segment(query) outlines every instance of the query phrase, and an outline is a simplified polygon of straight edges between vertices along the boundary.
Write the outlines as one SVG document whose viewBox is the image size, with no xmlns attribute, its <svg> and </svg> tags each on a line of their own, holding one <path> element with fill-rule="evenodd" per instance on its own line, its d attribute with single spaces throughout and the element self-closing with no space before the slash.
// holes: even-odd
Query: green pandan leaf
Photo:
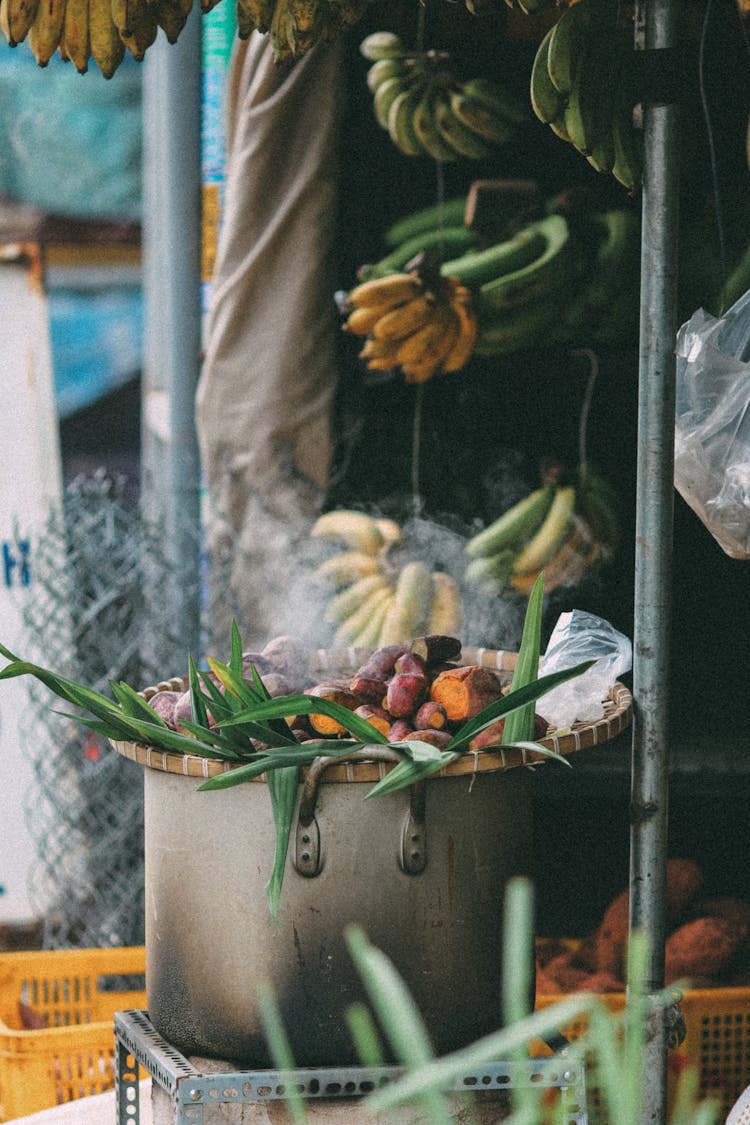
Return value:
<svg viewBox="0 0 750 1125">
<path fill-rule="evenodd" d="M 368 743 L 388 744 L 388 739 L 373 727 L 369 722 L 333 701 L 304 694 L 292 694 L 284 696 L 280 696 L 237 713 L 225 726 L 235 725 L 249 719 L 257 721 L 266 719 L 291 717 L 300 714 L 323 714 L 337 721 L 356 738 Z"/>
</svg>

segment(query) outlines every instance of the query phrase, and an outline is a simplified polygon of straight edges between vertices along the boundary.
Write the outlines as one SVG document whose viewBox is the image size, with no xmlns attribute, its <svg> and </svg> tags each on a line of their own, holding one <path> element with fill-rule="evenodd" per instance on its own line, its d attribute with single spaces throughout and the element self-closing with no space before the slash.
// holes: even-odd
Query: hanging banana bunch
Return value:
<svg viewBox="0 0 750 1125">
<path fill-rule="evenodd" d="M 376 119 L 402 154 L 412 157 L 425 156 L 443 163 L 462 159 L 479 160 L 491 156 L 496 147 L 513 139 L 528 117 L 527 106 L 510 91 L 482 77 L 462 81 L 451 71 L 446 53 L 437 51 L 411 52 L 399 36 L 389 31 L 373 32 L 362 41 L 359 51 L 372 63 L 367 73 L 368 86 L 373 95 L 373 106 Z"/>
<path fill-rule="evenodd" d="M 437 375 L 460 371 L 467 363 L 475 348 L 478 332 L 478 319 L 471 292 L 454 277 L 442 275 L 429 255 L 419 255 L 408 271 L 369 279 L 354 287 L 344 298 L 343 307 L 347 315 L 343 326 L 346 331 L 366 338 L 359 355 L 369 370 L 384 372 L 400 369 L 407 383 L 422 383 Z"/>
<path fill-rule="evenodd" d="M 632 193 L 641 185 L 643 171 L 642 135 L 633 122 L 633 108 L 636 100 L 635 83 L 635 53 L 632 33 L 617 22 L 618 6 L 607 0 L 579 0 L 566 9 L 542 39 L 533 62 L 530 83 L 531 102 L 535 115 L 557 135 L 578 150 L 598 172 L 609 173 Z"/>
</svg>

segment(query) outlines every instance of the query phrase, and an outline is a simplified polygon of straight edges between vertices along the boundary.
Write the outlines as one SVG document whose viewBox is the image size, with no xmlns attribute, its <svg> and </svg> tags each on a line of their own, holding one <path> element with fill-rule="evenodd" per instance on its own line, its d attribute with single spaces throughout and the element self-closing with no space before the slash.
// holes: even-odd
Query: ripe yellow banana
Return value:
<svg viewBox="0 0 750 1125">
<path fill-rule="evenodd" d="M 377 554 L 384 545 L 383 536 L 373 517 L 361 511 L 346 509 L 334 509 L 318 517 L 311 530 L 311 536 L 336 542 L 368 554 Z"/>
<path fill-rule="evenodd" d="M 35 20 L 29 32 L 28 42 L 39 66 L 45 67 L 58 47 L 62 36 L 65 11 L 65 0 L 40 0 Z"/>
<path fill-rule="evenodd" d="M 394 520 L 387 517 L 375 517 L 375 522 L 383 537 L 384 545 L 386 549 L 392 546 L 399 546 L 403 541 L 403 533 L 400 525 Z"/>
<path fill-rule="evenodd" d="M 394 591 L 389 590 L 386 598 L 371 610 L 368 621 L 350 643 L 355 647 L 368 648 L 376 648 L 379 644 L 383 623 L 394 601 Z"/>
<path fill-rule="evenodd" d="M 431 576 L 432 586 L 432 594 L 429 609 L 426 630 L 427 634 L 458 636 L 461 631 L 463 611 L 461 592 L 458 584 L 452 576 L 442 571 L 434 571 Z"/>
<path fill-rule="evenodd" d="M 325 608 L 323 616 L 325 621 L 329 623 L 341 624 L 355 612 L 372 593 L 390 586 L 389 580 L 383 573 L 363 577 L 334 596 Z"/>
<path fill-rule="evenodd" d="M 447 374 L 458 371 L 465 367 L 474 351 L 477 339 L 479 326 L 478 317 L 469 301 L 459 298 L 453 300 L 452 305 L 459 322 L 459 330 L 455 341 L 452 347 L 447 353 L 442 363 L 442 372 Z"/>
<path fill-rule="evenodd" d="M 124 58 L 125 47 L 112 17 L 110 0 L 89 0 L 89 29 L 91 54 L 104 78 L 111 78 Z"/>
<path fill-rule="evenodd" d="M 399 273 L 382 278 L 374 278 L 358 284 L 349 292 L 347 302 L 350 307 L 370 307 L 374 306 L 391 307 L 405 302 L 420 294 L 423 289 L 423 283 L 416 275 Z"/>
<path fill-rule="evenodd" d="M 539 573 L 554 555 L 568 534 L 576 500 L 576 490 L 572 485 L 556 487 L 549 509 L 541 525 L 517 556 L 513 570 L 513 575 L 529 575 Z"/>
<path fill-rule="evenodd" d="M 27 36 L 36 16 L 39 0 L 3 0 L 0 4 L 0 26 L 6 37 L 9 45 L 13 47 L 24 41 Z"/>
<path fill-rule="evenodd" d="M 169 43 L 175 44 L 186 22 L 192 5 L 192 0 L 149 0 L 153 7 L 158 25 L 162 28 Z"/>
<path fill-rule="evenodd" d="M 418 367 L 431 363 L 437 368 L 442 362 L 455 343 L 459 332 L 459 323 L 456 311 L 448 303 L 439 303 L 429 321 L 399 344 L 396 354 L 398 362 L 404 367 Z"/>
<path fill-rule="evenodd" d="M 361 602 L 341 623 L 334 636 L 333 642 L 335 646 L 353 644 L 364 630 L 371 622 L 373 615 L 377 615 L 377 611 L 382 607 L 384 612 L 386 604 L 390 602 L 394 592 L 391 584 L 387 583 L 366 596 Z M 380 621 L 382 625 L 382 615 Z"/>
<path fill-rule="evenodd" d="M 403 643 L 422 633 L 428 616 L 432 585 L 431 573 L 425 564 L 417 559 L 406 563 L 400 571 L 396 582 L 393 602 L 390 606 L 382 626 L 380 636 L 380 644 Z"/>
<path fill-rule="evenodd" d="M 67 0 L 65 12 L 63 32 L 63 44 L 66 57 L 71 61 L 79 73 L 87 72 L 90 54 L 89 12 L 89 0 Z"/>
<path fill-rule="evenodd" d="M 372 331 L 376 340 L 391 341 L 397 341 L 402 340 L 413 333 L 427 323 L 435 311 L 435 298 L 431 293 L 425 292 L 411 300 L 389 311 L 377 320 Z"/>
<path fill-rule="evenodd" d="M 315 571 L 316 578 L 326 584 L 338 589 L 352 584 L 360 578 L 383 572 L 378 556 L 353 549 L 349 549 L 331 556 L 322 562 Z"/>
<path fill-rule="evenodd" d="M 372 332 L 378 320 L 395 307 L 386 303 L 385 305 L 361 306 L 352 309 L 343 325 L 344 330 L 356 335 L 365 336 Z"/>
</svg>

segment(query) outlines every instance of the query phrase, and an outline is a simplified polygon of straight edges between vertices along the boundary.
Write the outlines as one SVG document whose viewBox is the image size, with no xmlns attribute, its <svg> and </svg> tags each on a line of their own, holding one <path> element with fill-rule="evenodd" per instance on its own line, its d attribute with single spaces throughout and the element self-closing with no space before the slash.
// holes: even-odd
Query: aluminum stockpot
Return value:
<svg viewBox="0 0 750 1125">
<path fill-rule="evenodd" d="M 277 923 L 270 915 L 264 890 L 274 861 L 275 833 L 267 784 L 255 782 L 222 791 L 199 792 L 200 779 L 157 768 L 145 768 L 145 834 L 147 995 L 150 1017 L 161 1035 L 185 1053 L 235 1060 L 254 1068 L 271 1065 L 256 994 L 260 980 L 271 981 L 297 1066 L 335 1066 L 357 1064 L 345 1017 L 347 1005 L 367 997 L 346 945 L 345 928 L 354 923 L 393 961 L 422 1013 L 437 1053 L 454 1050 L 501 1026 L 502 911 L 505 884 L 511 876 L 529 873 L 532 851 L 530 773 L 522 768 L 434 777 L 409 790 L 365 800 L 374 778 L 388 766 L 355 762 L 321 769 L 300 786 Z"/>
</svg>

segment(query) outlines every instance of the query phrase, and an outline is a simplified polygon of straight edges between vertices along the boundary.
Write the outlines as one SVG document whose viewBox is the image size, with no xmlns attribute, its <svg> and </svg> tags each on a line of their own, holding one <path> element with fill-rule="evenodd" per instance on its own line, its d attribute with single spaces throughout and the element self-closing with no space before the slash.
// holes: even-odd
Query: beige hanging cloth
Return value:
<svg viewBox="0 0 750 1125">
<path fill-rule="evenodd" d="M 338 136 L 344 81 L 340 43 L 319 43 L 292 66 L 274 62 L 269 36 L 254 32 L 246 42 L 238 41 L 230 67 L 227 118 L 227 175 L 211 302 L 207 318 L 205 357 L 197 394 L 197 428 L 208 500 L 206 517 L 213 590 L 209 626 L 225 637 L 228 618 L 236 615 L 245 636 L 255 644 L 291 627 L 288 617 L 292 558 L 323 501 L 332 459 L 332 409 L 337 377 L 336 358 L 337 317 L 334 303 L 333 242 L 336 217 Z"/>
</svg>

